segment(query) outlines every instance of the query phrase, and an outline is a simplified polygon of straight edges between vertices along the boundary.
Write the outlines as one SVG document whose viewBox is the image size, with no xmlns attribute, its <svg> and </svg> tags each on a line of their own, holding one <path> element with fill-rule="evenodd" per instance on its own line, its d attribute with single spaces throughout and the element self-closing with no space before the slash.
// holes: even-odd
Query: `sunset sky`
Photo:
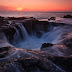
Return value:
<svg viewBox="0 0 72 72">
<path fill-rule="evenodd" d="M 0 0 L 0 10 L 9 10 L 22 11 L 72 11 L 72 0 Z"/>
</svg>

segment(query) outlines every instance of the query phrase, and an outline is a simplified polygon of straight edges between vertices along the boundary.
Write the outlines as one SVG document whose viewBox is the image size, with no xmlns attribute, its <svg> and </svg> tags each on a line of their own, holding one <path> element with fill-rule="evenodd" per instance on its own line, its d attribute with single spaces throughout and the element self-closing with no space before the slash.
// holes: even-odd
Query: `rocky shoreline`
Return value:
<svg viewBox="0 0 72 72">
<path fill-rule="evenodd" d="M 17 20 L 17 17 L 16 20 L 12 19 L 14 20 L 9 19 L 5 20 L 4 21 L 2 17 L 2 20 L 0 20 L 0 72 L 71 72 L 72 70 L 72 26 L 71 24 L 59 23 L 53 22 L 43 21 L 39 21 L 36 19 L 31 17 L 31 18 L 26 19 L 26 18 L 22 20 Z M 42 35 L 41 31 L 48 32 L 49 32 L 55 28 L 56 27 L 62 28 L 63 29 L 61 37 L 62 39 L 58 42 L 60 43 L 55 44 L 49 43 L 44 43 L 40 49 L 41 50 L 34 50 L 28 49 L 16 48 L 16 47 L 12 45 L 13 39 L 13 37 L 16 31 L 14 28 L 15 27 L 17 28 L 20 34 L 21 38 L 23 37 L 22 32 L 21 34 L 21 29 L 19 28 L 17 24 L 19 23 L 23 23 L 22 24 L 26 29 L 29 35 L 31 35 L 35 33 L 38 38 L 40 38 Z M 11 23 L 8 22 L 11 21 Z"/>
</svg>

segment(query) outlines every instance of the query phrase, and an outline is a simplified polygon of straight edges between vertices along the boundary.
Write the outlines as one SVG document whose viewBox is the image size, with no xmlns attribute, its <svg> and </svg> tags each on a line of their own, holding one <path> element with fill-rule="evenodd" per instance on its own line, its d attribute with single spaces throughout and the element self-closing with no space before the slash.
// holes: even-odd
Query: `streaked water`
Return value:
<svg viewBox="0 0 72 72">
<path fill-rule="evenodd" d="M 45 32 L 42 32 L 42 37 L 41 38 L 38 38 L 35 34 L 34 35 L 32 35 L 31 36 L 27 34 L 27 32 L 26 29 L 24 27 L 21 23 L 17 25 L 20 27 L 23 37 L 23 40 L 18 42 L 18 43 L 16 43 L 14 42 L 15 44 L 14 44 L 16 47 L 18 47 L 18 48 L 24 48 L 24 49 L 40 49 L 41 46 L 43 43 L 54 43 L 54 44 L 57 43 L 60 38 L 63 31 L 63 29 L 59 27 L 54 28 L 49 32 L 46 33 Z M 16 34 L 19 35 L 19 34 Z M 16 38 L 16 35 L 15 38 Z M 24 39 L 24 38 L 26 38 Z M 16 41 L 14 40 L 14 41 Z M 18 32 L 17 32 L 18 33 Z M 19 38 L 18 38 L 19 39 Z"/>
<path fill-rule="evenodd" d="M 25 28 L 22 24 L 23 23 L 19 23 L 18 26 L 20 27 L 23 37 L 23 39 L 27 39 L 28 38 L 28 34 Z"/>
<path fill-rule="evenodd" d="M 56 28 L 58 29 L 54 28 L 53 30 L 51 29 L 53 31 L 46 33 L 45 32 L 41 38 L 37 38 L 35 35 L 31 36 L 28 36 L 26 29 L 21 25 L 23 24 L 18 24 L 19 28 L 20 27 L 23 37 L 23 39 L 27 39 L 23 41 L 20 41 L 17 45 L 15 41 L 17 41 L 17 39 L 20 39 L 19 36 L 20 38 L 18 30 L 17 31 L 15 27 L 16 33 L 14 36 L 15 40 L 14 38 L 15 42 L 14 40 L 15 44 L 15 46 L 18 47 L 28 49 L 35 49 L 40 48 L 43 43 L 57 43 L 59 38 L 60 38 L 61 33 L 62 35 L 63 29 L 60 29 Z M 49 17 L 54 17 L 52 16 L 56 17 L 60 17 L 58 18 L 65 16 L 63 15 L 68 15 L 68 14 L 72 15 L 72 13 L 70 12 L 20 12 L 22 11 L 18 12 L 5 11 L 1 12 L 0 10 L 0 15 L 6 17 L 14 17 L 12 16 L 17 17 L 24 17 L 22 16 L 27 17 L 34 17 L 38 19 L 47 19 L 47 21 Z"/>
</svg>

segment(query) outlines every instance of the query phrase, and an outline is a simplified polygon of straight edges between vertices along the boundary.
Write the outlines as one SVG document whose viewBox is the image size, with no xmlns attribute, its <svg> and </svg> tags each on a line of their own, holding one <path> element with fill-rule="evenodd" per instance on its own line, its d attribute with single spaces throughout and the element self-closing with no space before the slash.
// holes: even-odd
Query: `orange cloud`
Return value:
<svg viewBox="0 0 72 72">
<path fill-rule="evenodd" d="M 17 10 L 17 8 L 22 8 L 22 11 L 72 11 L 72 0 L 1 0 L 0 3 L 1 7 L 0 5 L 0 10 Z"/>
<path fill-rule="evenodd" d="M 16 9 L 12 7 L 4 6 L 0 5 L 0 10 L 14 10 Z"/>
<path fill-rule="evenodd" d="M 0 10 L 4 10 L 13 11 L 31 11 L 29 9 L 20 7 L 12 7 L 4 6 L 0 5 Z"/>
</svg>

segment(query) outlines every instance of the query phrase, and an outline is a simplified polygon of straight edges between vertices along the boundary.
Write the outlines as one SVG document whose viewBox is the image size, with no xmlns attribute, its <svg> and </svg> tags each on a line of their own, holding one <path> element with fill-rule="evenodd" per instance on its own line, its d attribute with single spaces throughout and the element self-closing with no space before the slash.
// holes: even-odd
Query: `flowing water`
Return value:
<svg viewBox="0 0 72 72">
<path fill-rule="evenodd" d="M 23 37 L 23 39 L 27 39 L 28 38 L 28 34 L 24 26 L 20 23 L 17 25 L 20 27 Z"/>
<path fill-rule="evenodd" d="M 25 28 L 21 23 L 17 23 L 17 24 L 21 31 L 23 38 L 22 40 L 19 30 L 15 27 L 13 25 L 13 27 L 16 31 L 15 35 L 14 33 L 13 43 L 12 44 L 17 47 L 19 48 L 28 49 L 40 49 L 41 45 L 44 43 L 52 43 L 56 44 L 60 41 L 61 37 L 61 36 L 65 30 L 64 29 L 64 28 L 57 27 L 53 27 L 53 28 L 54 29 L 50 28 L 50 32 L 45 32 L 47 33 L 43 32 L 41 33 L 43 34 L 42 37 L 38 38 L 35 34 L 30 36 L 30 34 L 29 36 Z M 17 13 L 10 12 L 12 13 L 4 12 L 6 13 L 0 12 L 1 17 L 2 16 L 7 16 L 5 17 L 10 16 L 17 16 L 15 17 L 20 16 L 26 16 L 26 17 L 29 16 L 29 17 L 32 16 L 38 18 L 39 19 L 43 19 L 41 18 L 45 19 L 49 19 L 47 18 L 52 16 L 59 17 L 57 16 L 62 17 L 64 15 L 68 14 L 72 14 L 72 13 L 55 13 L 41 12 L 36 13 L 36 12 L 33 13 L 21 12 L 21 14 L 19 15 L 19 13 L 15 12 Z M 15 58 L 13 57 L 17 55 L 18 58 L 20 58 L 19 52 L 17 48 L 16 47 L 15 51 L 14 51 L 6 57 L 5 58 L 1 58 L 0 61 L 0 62 L 7 61 L 11 60 L 13 58 Z M 12 46 L 8 43 L 8 42 L 6 38 L 3 33 L 0 33 L 0 40 L 1 38 L 0 43 L 0 47 Z M 15 72 L 23 72 L 19 70 L 21 69 L 19 68 L 23 69 L 19 66 L 18 68 L 16 65 L 12 64 L 9 68 L 11 69 L 11 72 L 14 68 L 15 70 Z M 52 62 L 49 60 L 49 64 L 50 63 L 56 67 L 56 68 L 62 72 L 66 72 L 60 68 Z M 26 54 L 31 56 L 32 55 L 33 57 L 33 54 L 31 54 L 27 52 L 26 53 L 24 52 Z M 34 72 L 40 72 L 38 69 Z"/>
<path fill-rule="evenodd" d="M 16 41 L 20 39 L 21 39 L 21 38 L 17 29 L 14 27 L 16 31 L 15 36 L 14 34 L 14 39 L 15 43 L 14 41 L 15 44 L 13 44 L 17 47 L 27 49 L 40 49 L 41 45 L 44 43 L 52 43 L 56 44 L 60 38 L 63 31 L 63 28 L 58 27 L 54 27 L 51 31 L 46 33 L 44 32 L 42 32 L 42 35 L 39 39 L 35 34 L 33 35 L 28 35 L 28 34 L 25 28 L 21 23 L 17 23 L 17 24 L 20 28 L 23 36 L 23 39 L 21 41 L 17 42 Z M 19 39 L 19 37 L 20 37 L 20 38 Z M 18 38 L 18 39 L 17 40 L 17 38 Z"/>
<path fill-rule="evenodd" d="M 15 44 L 19 41 L 21 41 L 21 38 L 19 32 L 16 27 L 13 27 L 16 31 L 14 35 L 14 44 Z"/>
</svg>

